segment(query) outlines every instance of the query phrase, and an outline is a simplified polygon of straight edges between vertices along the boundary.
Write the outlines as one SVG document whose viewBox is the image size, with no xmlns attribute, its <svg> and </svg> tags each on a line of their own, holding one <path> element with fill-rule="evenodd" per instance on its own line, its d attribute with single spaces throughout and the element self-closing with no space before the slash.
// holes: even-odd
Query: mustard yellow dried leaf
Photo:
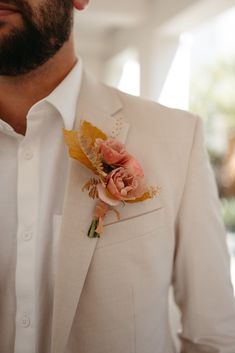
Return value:
<svg viewBox="0 0 235 353">
<path fill-rule="evenodd" d="M 70 131 L 63 128 L 64 135 L 64 139 L 69 149 L 69 155 L 73 158 L 79 161 L 85 166 L 90 169 L 97 174 L 97 169 L 93 162 L 89 159 L 90 153 L 89 156 L 86 155 L 85 150 L 89 150 L 90 152 L 90 148 L 94 145 L 96 139 L 99 138 L 105 140 L 107 139 L 107 135 L 87 121 L 82 121 L 79 131 Z M 81 148 L 81 139 L 86 142 L 86 149 L 84 150 L 84 144 Z"/>
<path fill-rule="evenodd" d="M 94 126 L 90 123 L 86 121 L 83 121 L 80 128 L 81 135 L 85 137 L 86 139 L 90 141 L 92 145 L 94 144 L 96 139 L 99 138 L 103 140 L 107 140 L 107 135 L 101 131 L 101 130 Z"/>
<path fill-rule="evenodd" d="M 69 149 L 69 153 L 70 157 L 77 160 L 88 168 L 95 172 L 96 171 L 92 164 L 85 154 L 81 149 L 78 137 L 78 132 L 76 131 L 71 130 L 71 131 L 64 129 L 63 128 L 64 138 L 65 142 Z"/>
<path fill-rule="evenodd" d="M 136 200 L 130 200 L 125 202 L 132 203 L 141 202 L 146 200 L 151 199 L 155 197 L 159 196 L 160 192 L 161 192 L 161 188 L 159 187 L 154 186 L 150 186 L 146 192 L 140 197 L 135 199 Z"/>
<path fill-rule="evenodd" d="M 89 160 L 92 165 L 94 170 L 95 170 L 97 175 L 105 175 L 105 173 L 103 169 L 103 165 L 102 156 L 98 153 L 97 149 L 93 147 L 94 146 L 90 143 L 89 139 L 84 136 L 79 134 L 79 142 L 81 149 L 86 156 Z"/>
<path fill-rule="evenodd" d="M 151 192 L 147 192 L 145 193 L 140 197 L 133 200 L 128 200 L 124 202 L 130 203 L 133 203 L 142 202 L 146 200 L 151 199 L 153 196 L 149 193 Z"/>
</svg>

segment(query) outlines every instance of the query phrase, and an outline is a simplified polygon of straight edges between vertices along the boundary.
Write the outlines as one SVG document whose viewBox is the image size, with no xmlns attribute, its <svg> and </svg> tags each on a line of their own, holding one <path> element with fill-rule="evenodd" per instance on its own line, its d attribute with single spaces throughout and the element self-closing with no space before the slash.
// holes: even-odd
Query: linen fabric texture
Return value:
<svg viewBox="0 0 235 353">
<path fill-rule="evenodd" d="M 161 186 L 161 196 L 145 202 L 120 207 L 121 218 L 119 222 L 111 212 L 106 216 L 104 235 L 99 239 L 88 239 L 87 233 L 94 209 L 94 202 L 81 189 L 92 173 L 76 161 L 69 158 L 63 206 L 57 221 L 59 235 L 55 261 L 55 275 L 50 296 L 40 310 L 51 313 L 51 320 L 44 319 L 42 326 L 36 328 L 40 340 L 30 353 L 175 353 L 169 318 L 168 295 L 170 286 L 173 285 L 176 302 L 181 311 L 182 331 L 179 335 L 182 344 L 181 353 L 235 353 L 235 307 L 230 275 L 229 257 L 225 239 L 226 235 L 221 216 L 218 195 L 212 171 L 204 144 L 202 123 L 200 119 L 186 112 L 167 108 L 158 104 L 127 95 L 97 82 L 84 72 L 80 91 L 74 128 L 78 128 L 82 119 L 89 121 L 109 135 L 118 121 L 122 121 L 122 128 L 118 138 L 139 161 L 144 168 L 147 184 Z M 0 297 L 2 309 L 7 300 L 5 295 Z M 50 332 L 50 339 L 45 341 L 43 335 L 45 331 Z M 13 319 L 9 325 L 14 327 Z M 13 260 L 11 266 L 16 268 Z"/>
</svg>

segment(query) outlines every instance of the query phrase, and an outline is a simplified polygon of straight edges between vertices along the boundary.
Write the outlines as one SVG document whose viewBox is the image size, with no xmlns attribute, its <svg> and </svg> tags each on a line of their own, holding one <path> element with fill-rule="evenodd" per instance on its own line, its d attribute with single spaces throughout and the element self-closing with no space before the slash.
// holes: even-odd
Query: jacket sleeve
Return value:
<svg viewBox="0 0 235 353">
<path fill-rule="evenodd" d="M 181 311 L 182 332 L 178 335 L 182 344 L 181 353 L 235 353 L 235 305 L 230 275 L 230 261 L 226 243 L 226 235 L 221 215 L 221 209 L 214 177 L 204 143 L 202 119 L 196 118 L 195 130 L 182 199 L 179 209 L 176 225 L 176 246 L 174 262 L 173 284 L 175 300 Z"/>
</svg>

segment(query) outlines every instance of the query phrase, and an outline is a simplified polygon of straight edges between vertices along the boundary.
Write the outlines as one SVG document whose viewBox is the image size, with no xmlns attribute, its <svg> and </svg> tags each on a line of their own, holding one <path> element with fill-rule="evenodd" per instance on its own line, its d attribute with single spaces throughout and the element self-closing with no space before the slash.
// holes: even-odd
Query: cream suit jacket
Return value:
<svg viewBox="0 0 235 353">
<path fill-rule="evenodd" d="M 235 353 L 235 307 L 229 271 L 229 258 L 225 241 L 225 233 L 220 214 L 220 208 L 215 184 L 203 141 L 202 123 L 198 118 L 185 112 L 171 109 L 124 94 L 94 81 L 88 76 L 84 75 L 77 111 L 76 129 L 81 119 L 88 120 L 108 134 L 112 132 L 118 119 L 123 119 L 119 140 L 126 144 L 127 150 L 138 159 L 143 167 L 148 184 L 161 186 L 160 196 L 148 201 L 136 204 L 130 204 L 120 208 L 121 218 L 119 222 L 112 213 L 107 215 L 104 233 L 101 239 L 89 239 L 86 234 L 93 215 L 94 201 L 80 189 L 92 174 L 77 161 L 71 159 L 63 211 L 54 290 L 54 302 L 51 353 L 171 353 L 175 352 L 169 326 L 168 303 L 169 286 L 173 284 L 176 301 L 182 314 L 182 331 L 180 335 L 183 353 Z"/>
</svg>

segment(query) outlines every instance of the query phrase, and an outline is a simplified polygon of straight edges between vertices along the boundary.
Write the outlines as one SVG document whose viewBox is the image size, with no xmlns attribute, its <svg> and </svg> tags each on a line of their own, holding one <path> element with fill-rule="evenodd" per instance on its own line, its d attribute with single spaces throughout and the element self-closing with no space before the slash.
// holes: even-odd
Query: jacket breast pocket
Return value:
<svg viewBox="0 0 235 353">
<path fill-rule="evenodd" d="M 129 218 L 121 219 L 120 221 L 105 225 L 103 233 L 97 244 L 97 248 L 102 248 L 108 246 L 114 245 L 125 241 L 129 241 L 138 237 L 148 235 L 156 229 L 164 226 L 165 222 L 165 209 L 161 206 L 157 208 L 147 212 L 132 216 Z"/>
</svg>

